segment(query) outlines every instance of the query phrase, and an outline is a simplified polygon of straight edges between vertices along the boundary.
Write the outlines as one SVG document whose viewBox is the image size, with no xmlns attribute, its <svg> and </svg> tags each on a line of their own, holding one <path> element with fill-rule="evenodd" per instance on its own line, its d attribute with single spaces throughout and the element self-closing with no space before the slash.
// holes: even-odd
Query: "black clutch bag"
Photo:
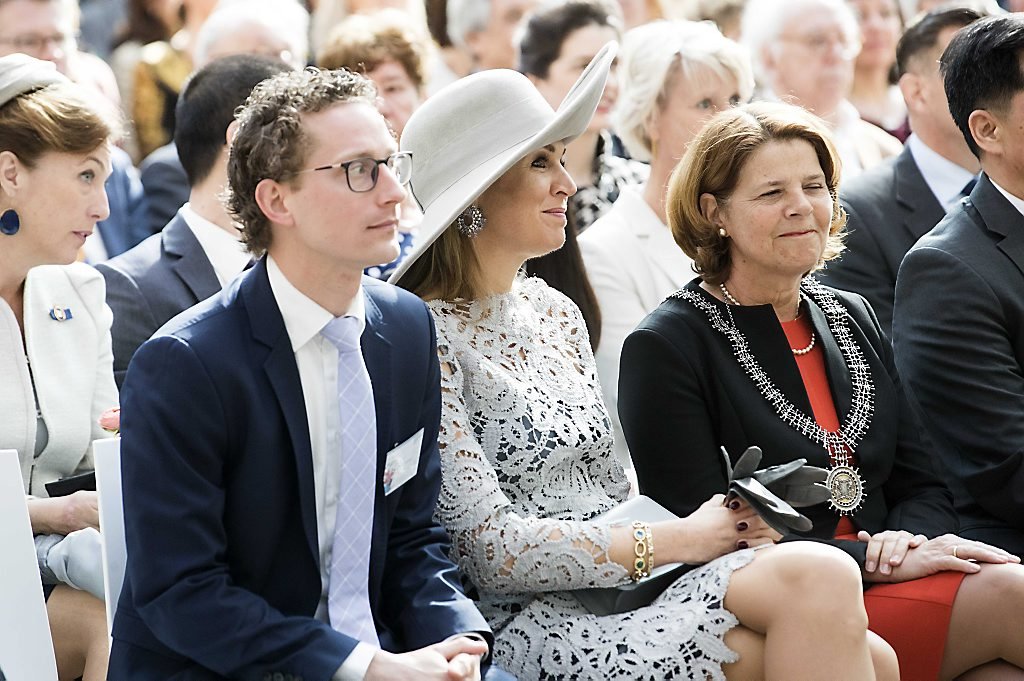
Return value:
<svg viewBox="0 0 1024 681">
<path fill-rule="evenodd" d="M 66 496 L 78 491 L 96 491 L 96 479 L 94 470 L 89 472 L 64 478 L 45 484 L 45 488 L 49 497 L 55 497 Z"/>
<path fill-rule="evenodd" d="M 679 576 L 689 568 L 685 564 L 672 563 L 661 565 L 657 565 L 649 576 L 637 582 L 630 582 L 621 586 L 578 590 L 574 592 L 579 601 L 593 614 L 604 615 L 626 612 L 648 605 L 664 591 Z M 594 519 L 612 526 L 628 525 L 637 520 L 648 523 L 677 519 L 676 515 L 647 496 L 639 495 L 626 501 Z"/>
</svg>

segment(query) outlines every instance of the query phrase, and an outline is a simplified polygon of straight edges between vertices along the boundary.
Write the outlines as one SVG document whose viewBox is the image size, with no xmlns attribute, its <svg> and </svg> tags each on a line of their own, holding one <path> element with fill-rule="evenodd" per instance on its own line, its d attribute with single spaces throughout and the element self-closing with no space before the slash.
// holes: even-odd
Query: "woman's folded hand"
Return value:
<svg viewBox="0 0 1024 681">
<path fill-rule="evenodd" d="M 915 548 L 909 548 L 899 566 L 892 566 L 890 574 L 886 575 L 879 570 L 866 574 L 867 582 L 902 582 L 924 577 L 944 571 L 956 571 L 970 574 L 980 571 L 979 563 L 1020 563 L 1020 558 L 997 547 L 983 543 L 966 539 L 951 534 L 947 534 L 923 542 Z"/>
<path fill-rule="evenodd" d="M 656 554 L 659 562 L 681 562 L 691 564 L 706 563 L 732 551 L 777 542 L 782 536 L 770 527 L 741 499 L 727 499 L 723 494 L 713 496 L 690 515 L 681 519 L 657 524 L 654 528 L 654 536 L 657 543 Z"/>
</svg>

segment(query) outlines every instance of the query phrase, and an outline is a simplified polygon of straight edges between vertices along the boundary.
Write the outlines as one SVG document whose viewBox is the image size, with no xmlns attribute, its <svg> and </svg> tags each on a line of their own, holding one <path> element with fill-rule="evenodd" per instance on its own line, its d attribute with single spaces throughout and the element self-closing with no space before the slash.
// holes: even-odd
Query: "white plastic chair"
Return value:
<svg viewBox="0 0 1024 681">
<path fill-rule="evenodd" d="M 102 544 L 102 556 L 108 635 L 112 630 L 113 620 L 122 586 L 126 567 L 126 548 L 122 494 L 120 459 L 120 437 L 94 440 L 93 445 L 93 453 L 96 476 Z"/>
<path fill-rule="evenodd" d="M 0 450 L 0 666 L 8 681 L 57 681 L 57 672 L 52 642 L 27 507 L 17 450 Z"/>
</svg>

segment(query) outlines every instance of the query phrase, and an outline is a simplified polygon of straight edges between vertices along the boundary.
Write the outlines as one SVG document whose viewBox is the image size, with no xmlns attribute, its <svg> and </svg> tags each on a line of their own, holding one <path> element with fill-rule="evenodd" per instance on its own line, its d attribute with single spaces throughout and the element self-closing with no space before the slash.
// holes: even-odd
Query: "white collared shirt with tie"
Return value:
<svg viewBox="0 0 1024 681">
<path fill-rule="evenodd" d="M 294 351 L 305 402 L 312 457 L 322 591 L 315 618 L 329 623 L 328 600 L 332 556 L 341 473 L 337 452 L 343 456 L 340 409 L 338 390 L 338 350 L 320 332 L 334 317 L 331 313 L 296 289 L 286 278 L 271 256 L 267 256 L 268 277 Z M 374 646 L 360 642 L 334 677 L 334 681 L 362 680 L 376 650 Z M 355 317 L 361 330 L 365 323 L 365 303 L 361 286 L 345 315 Z"/>
</svg>

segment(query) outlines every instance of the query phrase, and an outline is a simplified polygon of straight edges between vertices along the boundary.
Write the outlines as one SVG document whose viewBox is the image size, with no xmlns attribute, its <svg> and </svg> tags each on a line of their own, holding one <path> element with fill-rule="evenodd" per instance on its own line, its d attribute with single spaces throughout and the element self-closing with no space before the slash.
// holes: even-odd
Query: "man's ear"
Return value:
<svg viewBox="0 0 1024 681">
<path fill-rule="evenodd" d="M 915 112 L 921 111 L 928 105 L 923 96 L 922 81 L 920 75 L 910 72 L 902 74 L 898 82 L 898 86 L 909 110 Z"/>
<path fill-rule="evenodd" d="M 231 122 L 226 130 L 225 137 L 225 141 L 229 148 L 233 141 L 234 137 L 237 132 L 239 125 L 237 118 Z"/>
<path fill-rule="evenodd" d="M 1003 155 L 1003 122 L 990 111 L 983 109 L 977 109 L 970 114 L 968 121 L 968 126 L 977 145 L 985 154 Z"/>
<path fill-rule="evenodd" d="M 255 190 L 255 199 L 260 209 L 271 223 L 287 226 L 294 226 L 294 218 L 289 209 L 287 198 L 291 188 L 273 179 L 265 178 L 258 183 Z"/>
</svg>

